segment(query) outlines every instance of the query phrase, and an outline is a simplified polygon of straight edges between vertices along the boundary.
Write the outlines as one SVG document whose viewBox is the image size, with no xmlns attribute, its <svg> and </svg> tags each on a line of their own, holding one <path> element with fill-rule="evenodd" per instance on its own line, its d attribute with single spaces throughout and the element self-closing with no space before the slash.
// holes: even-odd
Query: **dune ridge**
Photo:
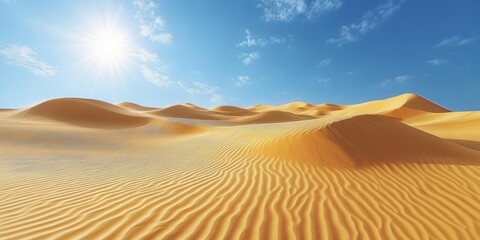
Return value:
<svg viewBox="0 0 480 240">
<path fill-rule="evenodd" d="M 452 112 L 418 95 L 406 94 L 395 97 L 354 105 L 316 104 L 297 102 L 275 106 L 259 105 L 247 108 L 224 106 L 206 109 L 188 103 L 164 108 L 145 107 L 134 103 L 111 104 L 95 100 L 71 98 L 53 99 L 24 109 L 0 111 L 0 239 L 352 239 L 480 239 L 480 112 Z"/>
</svg>

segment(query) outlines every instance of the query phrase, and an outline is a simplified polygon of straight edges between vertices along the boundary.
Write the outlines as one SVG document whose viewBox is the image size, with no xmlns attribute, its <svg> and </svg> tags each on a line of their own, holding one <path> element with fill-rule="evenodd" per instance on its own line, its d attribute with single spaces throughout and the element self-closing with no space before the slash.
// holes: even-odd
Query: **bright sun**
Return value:
<svg viewBox="0 0 480 240">
<path fill-rule="evenodd" d="M 86 57 L 85 61 L 89 67 L 96 69 L 98 75 L 108 74 L 115 77 L 120 77 L 128 64 L 129 56 L 132 47 L 127 34 L 124 33 L 118 25 L 112 24 L 96 24 L 91 30 L 91 32 L 85 35 L 83 43 L 84 48 L 83 50 Z"/>
<path fill-rule="evenodd" d="M 124 36 L 123 35 L 113 31 L 99 33 L 92 39 L 91 46 L 91 53 L 98 63 L 105 65 L 116 65 L 121 62 L 126 58 L 127 54 L 127 44 Z"/>
</svg>

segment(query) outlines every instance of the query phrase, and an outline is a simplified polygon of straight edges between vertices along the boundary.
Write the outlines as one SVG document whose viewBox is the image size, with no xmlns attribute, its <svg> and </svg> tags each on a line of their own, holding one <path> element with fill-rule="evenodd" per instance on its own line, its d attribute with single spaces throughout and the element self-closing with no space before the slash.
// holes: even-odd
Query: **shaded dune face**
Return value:
<svg viewBox="0 0 480 240">
<path fill-rule="evenodd" d="M 281 239 L 480 239 L 480 112 L 452 112 L 418 95 L 406 94 L 391 98 L 352 105 L 314 104 L 295 102 L 276 106 L 258 105 L 248 108 L 225 106 L 206 109 L 188 103 L 164 108 L 145 107 L 134 103 L 111 104 L 95 100 L 72 98 L 52 99 L 26 109 L 0 111 L 0 239 Z"/>
<path fill-rule="evenodd" d="M 62 99 L 56 99 L 47 101 L 13 115 L 13 117 L 26 119 L 38 117 L 45 119 L 53 120 L 62 122 L 83 127 L 100 128 L 114 129 L 127 128 L 142 126 L 149 123 L 152 120 L 147 117 L 136 116 L 114 105 L 99 101 L 86 99 L 66 98 Z"/>
</svg>

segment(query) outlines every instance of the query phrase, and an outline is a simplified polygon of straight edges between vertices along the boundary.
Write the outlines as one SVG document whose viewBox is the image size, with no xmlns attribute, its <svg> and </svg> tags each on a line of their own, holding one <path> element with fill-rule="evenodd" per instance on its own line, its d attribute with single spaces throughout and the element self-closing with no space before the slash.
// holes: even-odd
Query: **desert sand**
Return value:
<svg viewBox="0 0 480 240">
<path fill-rule="evenodd" d="M 415 94 L 404 94 L 396 97 L 353 105 L 313 104 L 297 102 L 276 106 L 258 105 L 247 108 L 224 106 L 207 109 L 190 104 L 177 105 L 165 108 L 147 107 L 132 103 L 111 104 L 95 100 L 70 98 L 53 99 L 22 109 L 0 110 L 0 239 L 480 239 L 480 111 L 453 112 Z"/>
</svg>

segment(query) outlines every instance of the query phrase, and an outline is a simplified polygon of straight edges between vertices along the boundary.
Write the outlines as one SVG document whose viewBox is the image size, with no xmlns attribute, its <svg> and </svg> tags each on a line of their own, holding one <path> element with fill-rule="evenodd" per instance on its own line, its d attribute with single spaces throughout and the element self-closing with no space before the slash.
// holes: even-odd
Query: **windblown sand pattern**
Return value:
<svg viewBox="0 0 480 240">
<path fill-rule="evenodd" d="M 480 112 L 451 112 L 417 95 L 405 94 L 392 98 L 355 105 L 309 104 L 298 102 L 278 106 L 258 105 L 248 108 L 225 106 L 207 109 L 188 104 L 161 109 L 126 103 L 115 105 L 93 100 L 67 98 L 50 100 L 25 109 L 0 111 L 0 239 L 480 239 Z"/>
</svg>

